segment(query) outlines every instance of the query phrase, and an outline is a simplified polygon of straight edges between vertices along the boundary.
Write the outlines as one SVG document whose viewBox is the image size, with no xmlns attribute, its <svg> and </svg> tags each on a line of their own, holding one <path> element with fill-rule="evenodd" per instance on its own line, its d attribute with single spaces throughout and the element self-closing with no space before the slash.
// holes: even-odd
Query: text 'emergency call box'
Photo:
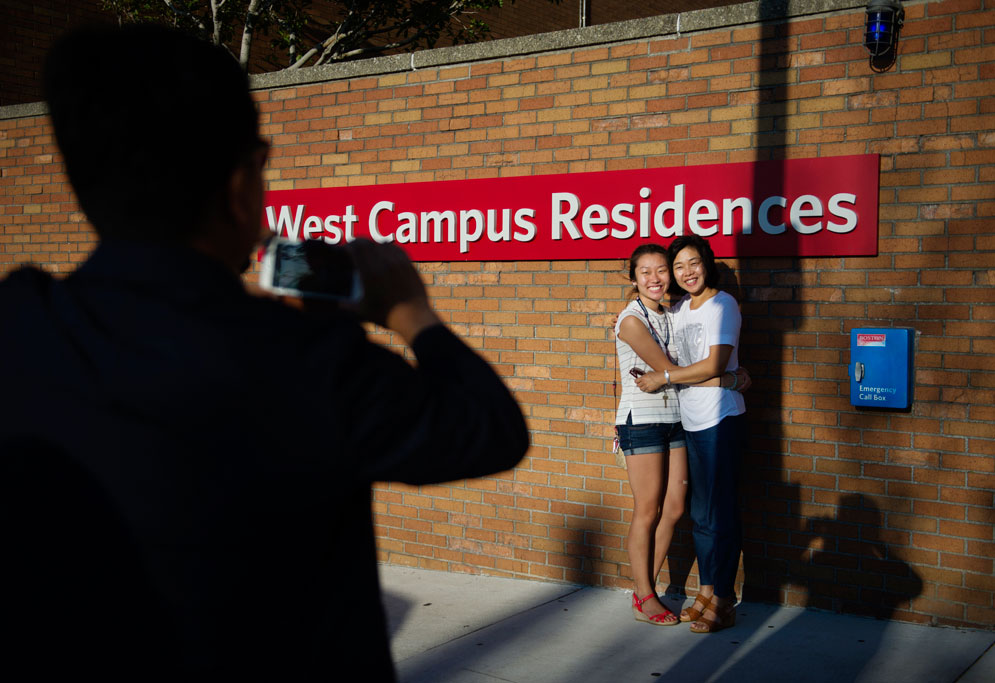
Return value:
<svg viewBox="0 0 995 683">
<path fill-rule="evenodd" d="M 910 408 L 913 398 L 913 362 L 914 330 L 907 328 L 855 328 L 851 330 L 849 371 L 850 383 L 850 403 L 855 406 L 885 408 L 901 410 Z"/>
</svg>

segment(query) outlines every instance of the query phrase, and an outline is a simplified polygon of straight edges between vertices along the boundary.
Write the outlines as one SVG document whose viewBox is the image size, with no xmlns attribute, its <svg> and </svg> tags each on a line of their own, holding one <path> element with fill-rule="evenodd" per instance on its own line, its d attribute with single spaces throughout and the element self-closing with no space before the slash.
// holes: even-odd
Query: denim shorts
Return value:
<svg viewBox="0 0 995 683">
<path fill-rule="evenodd" d="M 620 450 L 627 456 L 636 454 L 655 453 L 665 453 L 673 449 L 684 448 L 686 444 L 684 431 L 681 423 L 656 423 L 633 425 L 631 412 L 625 425 L 616 425 Z"/>
</svg>

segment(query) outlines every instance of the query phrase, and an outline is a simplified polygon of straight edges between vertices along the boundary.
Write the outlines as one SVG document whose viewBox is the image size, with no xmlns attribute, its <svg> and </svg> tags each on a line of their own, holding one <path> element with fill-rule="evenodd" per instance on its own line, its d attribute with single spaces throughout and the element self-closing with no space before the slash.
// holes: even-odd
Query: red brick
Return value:
<svg viewBox="0 0 995 683">
<path fill-rule="evenodd" d="M 797 531 L 800 517 L 834 519 L 842 497 L 864 494 L 878 509 L 883 529 L 867 520 L 866 537 L 898 546 L 903 560 L 928 583 L 928 594 L 893 615 L 918 622 L 933 615 L 948 624 L 991 624 L 990 582 L 995 545 L 989 520 L 995 486 L 995 374 L 985 362 L 995 353 L 994 184 L 995 106 L 991 98 L 995 72 L 985 34 L 995 23 L 978 1 L 909 5 L 898 70 L 872 74 L 861 45 L 849 43 L 861 31 L 862 14 L 851 12 L 658 40 L 507 59 L 411 72 L 401 86 L 379 89 L 380 76 L 256 92 L 274 148 L 267 181 L 317 187 L 328 175 L 318 156 L 337 154 L 363 170 L 364 184 L 665 166 L 869 152 L 882 154 L 879 256 L 813 259 L 755 258 L 725 260 L 745 296 L 741 359 L 755 376 L 746 398 L 751 425 L 750 482 L 764 491 L 749 508 L 757 562 L 783 562 L 813 538 Z M 374 499 L 382 559 L 413 566 L 630 586 L 622 543 L 632 511 L 625 476 L 608 452 L 614 403 L 610 380 L 616 373 L 608 318 L 622 306 L 625 286 L 619 260 L 420 264 L 444 320 L 495 364 L 523 404 L 532 432 L 531 457 L 511 474 L 435 487 L 377 487 Z M 0 272 L 33 258 L 54 272 L 68 272 L 95 244 L 69 193 L 44 118 L 0 121 L 0 146 L 13 139 L 0 161 L 0 212 L 9 217 L 0 237 Z M 847 369 L 850 327 L 877 324 L 918 330 L 916 403 L 909 414 L 857 411 L 848 404 Z M 849 586 L 836 585 L 814 572 L 807 591 L 779 591 L 780 599 L 861 609 Z M 748 149 L 711 150 L 710 139 L 736 134 L 743 121 L 715 120 L 713 112 L 741 104 L 760 125 Z M 751 89 L 761 65 L 797 74 L 798 81 Z M 594 77 L 608 82 L 611 101 L 596 101 L 596 91 L 574 91 L 572 79 Z M 786 132 L 774 127 L 786 116 L 798 116 L 804 104 L 815 125 Z M 848 556 L 824 559 L 856 586 L 861 576 L 846 573 Z M 626 88 L 660 87 L 654 97 L 626 98 Z M 631 144 L 660 144 L 661 154 L 637 156 Z M 580 545 L 575 536 L 579 519 L 597 524 Z M 629 59 L 625 72 L 606 73 L 607 59 Z M 401 350 L 394 335 L 373 330 L 371 338 Z M 819 98 L 843 98 L 842 106 L 819 112 Z M 848 551 L 872 552 L 867 541 L 853 538 Z M 394 164 L 416 158 L 419 167 L 397 172 Z M 44 214 L 24 213 L 29 198 Z M 370 115 L 391 117 L 367 126 Z M 889 575 L 886 562 L 874 574 Z"/>
</svg>

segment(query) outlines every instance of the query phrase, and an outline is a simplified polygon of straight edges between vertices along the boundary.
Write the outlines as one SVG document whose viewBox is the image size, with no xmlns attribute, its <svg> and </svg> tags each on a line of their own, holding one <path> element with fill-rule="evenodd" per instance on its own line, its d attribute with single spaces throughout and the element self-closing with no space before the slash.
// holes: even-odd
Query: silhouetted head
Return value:
<svg viewBox="0 0 995 683">
<path fill-rule="evenodd" d="M 219 47 L 169 29 L 144 24 L 119 28 L 103 27 L 78 30 L 61 37 L 51 50 L 45 63 L 44 90 L 57 142 L 79 202 L 102 239 L 124 239 L 176 243 L 190 242 L 216 214 L 225 212 L 225 192 L 233 172 L 261 148 L 256 108 L 249 94 L 247 76 L 233 58 Z"/>
</svg>

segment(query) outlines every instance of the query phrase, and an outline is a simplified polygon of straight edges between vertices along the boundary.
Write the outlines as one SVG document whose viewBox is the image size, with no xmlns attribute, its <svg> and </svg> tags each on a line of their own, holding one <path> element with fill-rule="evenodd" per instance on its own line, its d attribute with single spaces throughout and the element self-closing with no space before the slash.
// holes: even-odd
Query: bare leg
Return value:
<svg viewBox="0 0 995 683">
<path fill-rule="evenodd" d="M 655 575 L 650 575 L 655 555 L 654 550 L 655 532 L 660 518 L 664 495 L 663 453 L 632 454 L 626 458 L 628 476 L 634 503 L 634 508 L 627 539 L 627 547 L 636 596 L 640 598 L 655 594 Z M 664 608 L 654 595 L 642 605 L 643 613 L 650 616 L 664 612 Z"/>
<path fill-rule="evenodd" d="M 674 449 L 665 457 L 666 475 L 665 494 L 661 514 L 655 531 L 654 560 L 652 578 L 654 585 L 670 548 L 676 525 L 684 513 L 688 482 L 687 452 L 685 447 Z"/>
</svg>

